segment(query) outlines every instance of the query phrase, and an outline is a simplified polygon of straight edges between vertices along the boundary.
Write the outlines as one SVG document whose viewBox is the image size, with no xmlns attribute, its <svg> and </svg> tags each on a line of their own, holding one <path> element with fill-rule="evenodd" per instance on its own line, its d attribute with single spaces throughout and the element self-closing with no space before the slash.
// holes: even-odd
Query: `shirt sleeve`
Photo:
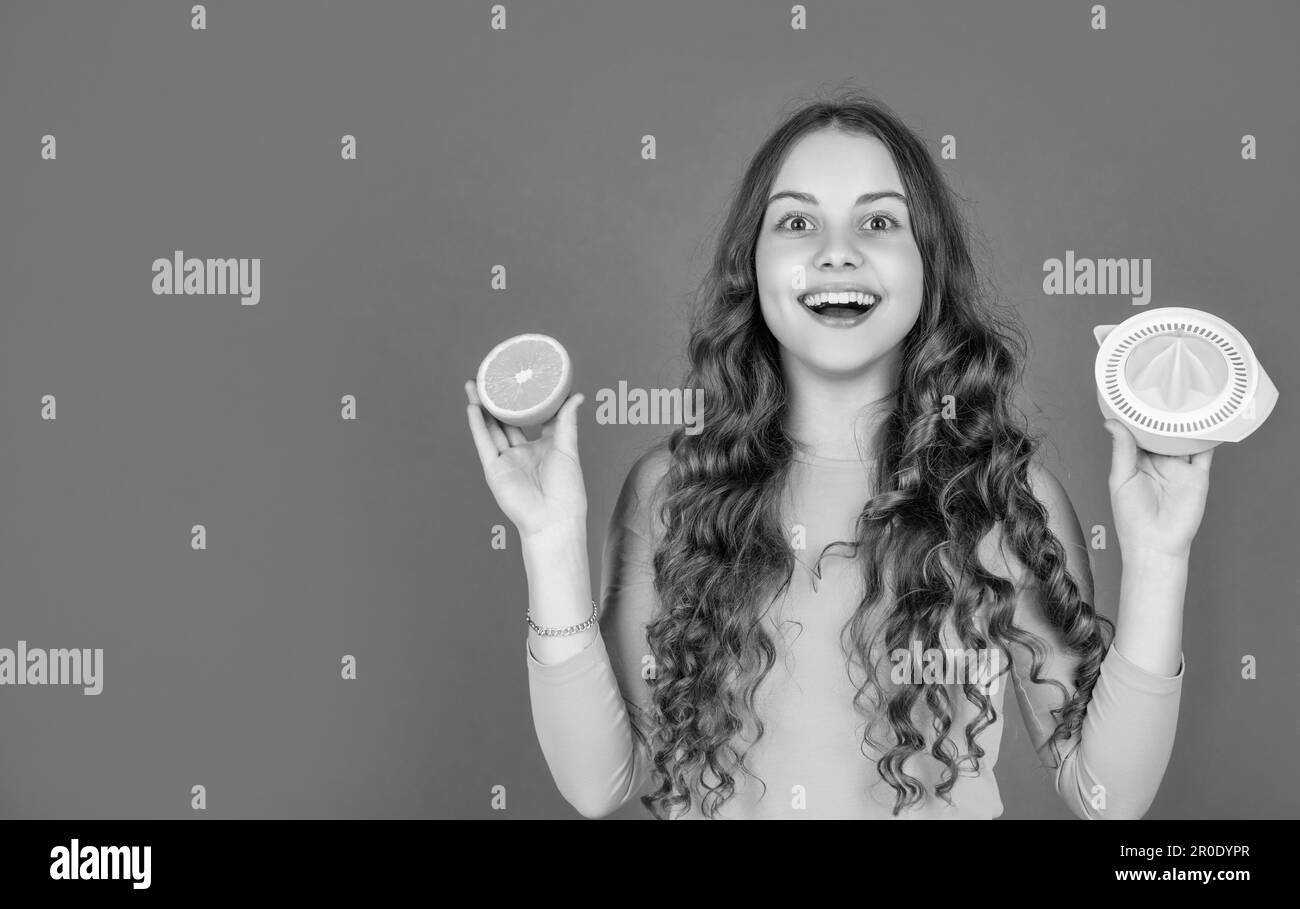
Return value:
<svg viewBox="0 0 1300 909">
<path fill-rule="evenodd" d="M 1079 731 L 1070 739 L 1056 744 L 1062 759 L 1055 768 L 1055 789 L 1073 815 L 1083 819 L 1136 819 L 1144 816 L 1159 790 L 1174 744 L 1185 664 L 1174 677 L 1157 676 L 1129 661 L 1112 644 L 1107 652 Z M 1057 724 L 1051 712 L 1066 703 L 1063 694 L 1054 684 L 1037 684 L 1029 680 L 1029 663 L 1018 661 L 1012 677 L 1021 711 L 1035 747 L 1042 749 Z M 1079 658 L 1067 658 L 1053 647 L 1039 678 L 1053 678 L 1073 693 L 1073 670 Z M 1050 748 L 1039 752 L 1045 767 L 1052 769 Z"/>
<path fill-rule="evenodd" d="M 558 663 L 542 664 L 524 642 L 533 719 L 540 747 L 561 795 L 584 817 L 604 817 L 647 791 L 650 761 L 644 735 L 654 669 L 646 638 L 646 627 L 659 603 L 654 586 L 655 490 L 667 467 L 667 452 L 658 447 L 640 457 L 629 472 L 610 520 L 602 558 L 601 606 L 598 617 L 600 633 L 586 648 Z"/>
<path fill-rule="evenodd" d="M 1185 664 L 1183 653 L 1175 676 L 1158 676 L 1128 659 L 1111 644 L 1105 655 L 1081 727 L 1070 739 L 1056 743 L 1061 763 L 1053 763 L 1051 749 L 1043 748 L 1058 722 L 1051 712 L 1065 705 L 1065 691 L 1075 693 L 1074 677 L 1081 658 L 1069 650 L 1059 630 L 1046 620 L 1036 593 L 1024 592 L 1017 603 L 1015 622 L 1045 642 L 1048 653 L 1038 676 L 1061 684 L 1035 683 L 1030 678 L 1030 652 L 1017 643 L 1012 678 L 1022 715 L 1044 768 L 1055 771 L 1054 788 L 1072 813 L 1082 819 L 1138 819 L 1146 814 L 1158 791 L 1173 750 Z M 1044 473 L 1039 473 L 1037 490 L 1049 510 L 1051 527 L 1065 548 L 1068 569 L 1083 599 L 1093 604 L 1093 584 L 1087 549 L 1076 514 L 1059 482 Z"/>
</svg>

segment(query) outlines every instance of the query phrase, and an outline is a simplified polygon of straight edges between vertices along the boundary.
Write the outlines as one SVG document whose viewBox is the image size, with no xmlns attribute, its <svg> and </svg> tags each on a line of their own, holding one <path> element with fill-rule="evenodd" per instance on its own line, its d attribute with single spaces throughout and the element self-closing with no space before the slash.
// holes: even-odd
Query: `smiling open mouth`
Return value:
<svg viewBox="0 0 1300 909">
<path fill-rule="evenodd" d="M 828 319 L 852 320 L 869 312 L 881 301 L 879 297 L 870 293 L 853 291 L 838 293 L 823 293 L 799 295 L 798 302 L 815 315 Z"/>
</svg>

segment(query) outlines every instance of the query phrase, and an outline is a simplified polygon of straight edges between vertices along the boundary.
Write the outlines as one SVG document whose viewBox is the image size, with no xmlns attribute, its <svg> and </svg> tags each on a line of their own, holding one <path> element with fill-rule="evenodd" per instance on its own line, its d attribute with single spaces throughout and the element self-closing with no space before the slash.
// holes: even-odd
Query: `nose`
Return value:
<svg viewBox="0 0 1300 909">
<path fill-rule="evenodd" d="M 836 231 L 827 231 L 826 236 L 826 242 L 817 252 L 815 259 L 818 268 L 837 268 L 847 265 L 859 268 L 864 261 L 861 252 L 853 242 L 845 235 Z"/>
</svg>

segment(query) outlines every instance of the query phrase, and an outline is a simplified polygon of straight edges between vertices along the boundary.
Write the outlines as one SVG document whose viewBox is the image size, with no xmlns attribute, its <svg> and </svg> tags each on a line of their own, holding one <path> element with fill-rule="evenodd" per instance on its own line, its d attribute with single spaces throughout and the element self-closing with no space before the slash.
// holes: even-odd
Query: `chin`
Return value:
<svg viewBox="0 0 1300 909">
<path fill-rule="evenodd" d="M 860 343 L 852 346 L 846 344 L 838 351 L 833 349 L 832 345 L 819 342 L 815 348 L 803 347 L 792 350 L 787 349 L 787 353 L 792 353 L 807 366 L 819 372 L 830 375 L 854 375 L 868 370 L 882 358 L 882 352 L 864 348 Z"/>
</svg>

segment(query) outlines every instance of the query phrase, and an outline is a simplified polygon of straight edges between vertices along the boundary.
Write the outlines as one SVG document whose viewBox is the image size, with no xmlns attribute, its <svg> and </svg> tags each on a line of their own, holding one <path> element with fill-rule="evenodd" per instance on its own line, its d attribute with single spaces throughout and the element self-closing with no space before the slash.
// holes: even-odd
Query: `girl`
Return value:
<svg viewBox="0 0 1300 909">
<path fill-rule="evenodd" d="M 1113 441 L 1109 488 L 1123 568 L 1117 624 L 1096 611 L 1087 546 L 1062 484 L 1037 461 L 1039 443 L 1012 406 L 1027 352 L 1021 332 L 978 284 L 963 224 L 942 175 L 920 139 L 880 102 L 853 94 L 797 109 L 764 143 L 750 162 L 727 218 L 690 335 L 688 388 L 704 388 L 704 430 L 693 436 L 680 429 L 637 460 L 624 485 L 605 542 L 601 609 L 590 599 L 585 494 L 577 447 L 576 412 L 584 397 L 574 394 L 534 441 L 485 414 L 467 382 L 469 424 L 491 491 L 521 536 L 529 587 L 527 666 L 538 741 L 561 793 L 583 816 L 603 817 L 635 797 L 657 818 L 992 818 L 1003 812 L 993 771 L 1001 739 L 1004 684 L 1009 678 L 1032 741 L 1065 804 L 1079 818 L 1141 818 L 1157 793 L 1173 745 L 1183 674 L 1181 623 L 1190 546 L 1203 514 L 1212 451 L 1186 459 L 1140 452 L 1127 428 L 1108 422 Z"/>
</svg>

